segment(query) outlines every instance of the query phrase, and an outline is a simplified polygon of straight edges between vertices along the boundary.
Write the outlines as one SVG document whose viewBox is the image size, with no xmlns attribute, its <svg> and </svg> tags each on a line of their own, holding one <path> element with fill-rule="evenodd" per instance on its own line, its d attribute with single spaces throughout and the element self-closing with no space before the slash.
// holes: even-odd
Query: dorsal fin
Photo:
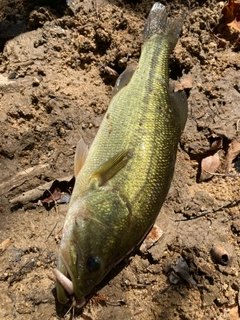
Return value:
<svg viewBox="0 0 240 320">
<path fill-rule="evenodd" d="M 88 147 L 87 145 L 82 138 L 81 138 L 78 143 L 76 147 L 74 163 L 74 175 L 76 180 L 77 176 L 81 170 L 84 164 L 88 154 Z"/>
</svg>

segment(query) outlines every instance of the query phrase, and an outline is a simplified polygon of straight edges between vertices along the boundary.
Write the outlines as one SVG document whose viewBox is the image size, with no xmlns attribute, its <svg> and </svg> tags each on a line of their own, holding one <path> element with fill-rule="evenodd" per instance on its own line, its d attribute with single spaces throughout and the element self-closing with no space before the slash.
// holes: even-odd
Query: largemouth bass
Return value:
<svg viewBox="0 0 240 320">
<path fill-rule="evenodd" d="M 166 7 L 159 3 L 155 3 L 150 12 L 144 31 L 144 43 L 140 59 L 136 70 L 132 68 L 126 70 L 117 81 L 111 102 L 97 134 L 88 153 L 82 141 L 77 147 L 75 163 L 76 180 L 64 226 L 60 247 L 57 267 L 54 271 L 57 281 L 57 298 L 62 303 L 66 303 L 71 296 L 78 301 L 79 307 L 85 304 L 85 298 L 110 270 L 141 242 L 154 224 L 169 189 L 173 174 L 178 142 L 185 125 L 187 114 L 187 101 L 184 92 L 172 93 L 169 87 L 168 61 L 170 53 L 176 44 L 181 30 L 183 18 L 168 22 Z"/>
</svg>

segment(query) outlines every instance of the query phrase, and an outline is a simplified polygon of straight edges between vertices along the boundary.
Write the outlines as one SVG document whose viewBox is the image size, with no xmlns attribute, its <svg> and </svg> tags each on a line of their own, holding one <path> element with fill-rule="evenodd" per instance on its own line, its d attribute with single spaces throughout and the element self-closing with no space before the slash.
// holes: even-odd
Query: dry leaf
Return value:
<svg viewBox="0 0 240 320">
<path fill-rule="evenodd" d="M 225 173 L 228 173 L 230 171 L 233 160 L 240 154 L 240 142 L 236 140 L 233 140 L 229 146 L 228 151 L 226 156 L 225 167 Z"/>
<path fill-rule="evenodd" d="M 206 180 L 210 179 L 217 170 L 219 169 L 220 165 L 220 160 L 219 155 L 220 154 L 216 153 L 212 156 L 209 156 L 203 159 L 202 158 L 201 167 L 201 172 L 199 180 L 200 182 Z"/>
<path fill-rule="evenodd" d="M 144 253 L 149 249 L 162 237 L 163 233 L 164 233 L 162 229 L 155 224 L 154 225 L 150 231 L 147 236 L 144 240 L 140 247 L 140 251 Z"/>
<path fill-rule="evenodd" d="M 64 203 L 69 202 L 69 197 L 68 197 L 72 192 L 74 186 L 75 180 L 74 176 L 70 181 L 61 181 L 55 180 L 49 190 L 45 190 L 41 198 L 39 199 L 43 205 L 47 210 L 50 210 L 60 199 L 60 203 Z"/>
<path fill-rule="evenodd" d="M 55 188 L 53 192 L 49 194 L 51 195 L 50 196 L 42 200 L 42 203 L 49 203 L 54 202 L 59 199 L 61 198 L 61 190 L 59 188 Z"/>
<path fill-rule="evenodd" d="M 222 138 L 216 138 L 216 140 L 214 140 L 209 150 L 210 151 L 214 151 L 222 148 L 223 144 L 222 143 Z"/>
<path fill-rule="evenodd" d="M 202 285 L 198 285 L 194 279 L 192 277 L 190 273 L 190 269 L 187 263 L 184 258 L 180 255 L 179 255 L 177 259 L 176 263 L 171 265 L 172 268 L 179 276 L 190 284 L 194 286 L 200 286 Z"/>
<path fill-rule="evenodd" d="M 226 21 L 228 26 L 230 26 L 239 31 L 240 29 L 240 3 L 236 2 L 233 0 L 229 0 L 228 4 L 222 9 L 222 13 Z"/>
<path fill-rule="evenodd" d="M 231 320 L 239 320 L 239 309 L 237 304 L 236 306 L 230 307 L 232 308 L 227 308 L 228 310 L 228 319 Z"/>
<path fill-rule="evenodd" d="M 234 20 L 230 23 L 227 25 L 229 26 L 239 31 L 240 31 L 240 21 L 237 21 L 236 19 Z"/>
</svg>

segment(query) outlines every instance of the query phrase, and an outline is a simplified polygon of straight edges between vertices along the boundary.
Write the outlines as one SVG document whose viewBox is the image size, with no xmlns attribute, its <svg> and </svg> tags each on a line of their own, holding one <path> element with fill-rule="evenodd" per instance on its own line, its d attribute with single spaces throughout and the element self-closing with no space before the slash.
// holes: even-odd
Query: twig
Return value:
<svg viewBox="0 0 240 320">
<path fill-rule="evenodd" d="M 236 125 L 236 131 L 239 132 L 240 130 L 240 119 L 238 119 Z"/>
<path fill-rule="evenodd" d="M 52 234 L 56 227 L 58 223 L 57 221 L 54 226 L 47 237 L 48 238 L 46 239 L 47 241 Z"/>
<path fill-rule="evenodd" d="M 239 175 L 235 174 L 226 174 L 216 173 L 210 172 L 204 169 L 205 172 L 211 175 L 216 176 L 228 177 L 235 178 Z"/>
<path fill-rule="evenodd" d="M 77 27 L 77 29 L 78 31 L 83 29 L 89 26 L 92 26 L 92 23 L 87 23 L 87 24 Z"/>
<path fill-rule="evenodd" d="M 99 10 L 98 12 L 99 5 L 98 4 L 98 0 L 95 0 L 95 4 L 97 17 L 98 21 L 99 19 Z"/>
<path fill-rule="evenodd" d="M 193 220 L 197 219 L 212 213 L 215 213 L 222 210 L 222 209 L 231 208 L 239 204 L 240 204 L 240 199 L 238 200 L 231 201 L 230 203 L 229 203 L 225 205 L 218 208 L 218 209 L 206 211 L 201 214 L 197 216 L 191 217 L 188 219 L 182 219 L 174 220 L 177 222 Z"/>
<path fill-rule="evenodd" d="M 0 185 L 0 195 L 6 194 L 8 192 L 23 184 L 27 180 L 32 179 L 33 177 L 38 175 L 44 172 L 44 170 L 48 170 L 50 167 L 50 165 L 48 164 L 41 164 L 36 166 L 35 166 L 22 171 L 18 173 L 6 181 L 2 182 Z"/>
<path fill-rule="evenodd" d="M 23 205 L 32 201 L 32 202 L 37 200 L 42 194 L 45 190 L 49 190 L 51 186 L 55 180 L 50 181 L 36 188 L 23 193 L 15 197 L 9 201 L 12 204 L 16 204 L 18 203 Z M 60 181 L 64 181 L 64 180 L 68 181 L 73 177 L 71 176 L 67 176 L 69 177 L 65 177 L 58 180 Z"/>
</svg>

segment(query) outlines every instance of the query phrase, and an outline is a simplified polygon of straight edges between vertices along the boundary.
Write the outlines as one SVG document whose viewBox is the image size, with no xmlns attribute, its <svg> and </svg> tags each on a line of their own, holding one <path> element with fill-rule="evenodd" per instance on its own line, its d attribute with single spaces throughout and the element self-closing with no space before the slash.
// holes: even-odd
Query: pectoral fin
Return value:
<svg viewBox="0 0 240 320">
<path fill-rule="evenodd" d="M 84 141 L 83 139 L 80 139 L 76 147 L 75 157 L 74 164 L 74 174 L 75 178 L 76 178 L 84 164 L 88 154 L 88 147 Z"/>
<path fill-rule="evenodd" d="M 97 178 L 98 180 L 99 186 L 103 185 L 121 170 L 128 162 L 132 157 L 133 155 L 133 149 L 130 149 L 122 151 L 113 157 L 108 160 L 99 167 L 96 172 L 95 172 L 91 175 L 91 179 Z"/>
</svg>

